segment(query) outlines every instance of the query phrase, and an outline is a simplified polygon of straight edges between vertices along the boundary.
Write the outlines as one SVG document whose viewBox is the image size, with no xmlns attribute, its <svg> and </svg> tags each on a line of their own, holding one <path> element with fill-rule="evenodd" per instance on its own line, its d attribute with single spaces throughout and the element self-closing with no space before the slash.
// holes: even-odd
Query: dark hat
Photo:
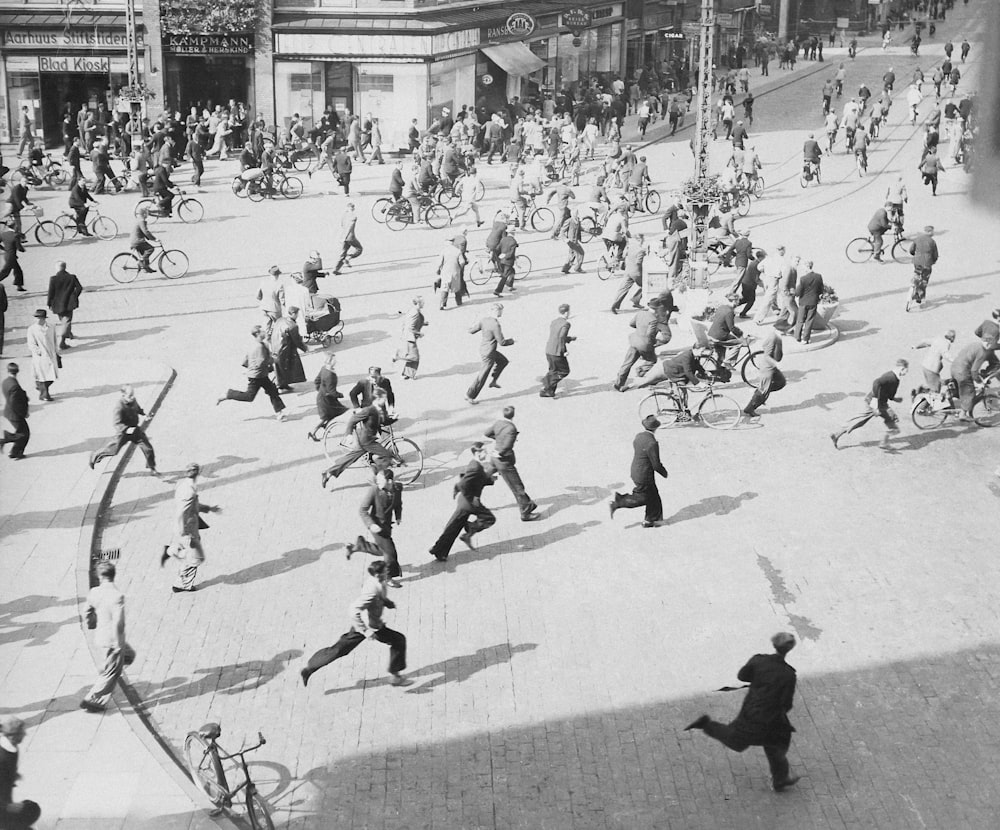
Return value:
<svg viewBox="0 0 1000 830">
<path fill-rule="evenodd" d="M 653 415 L 647 415 L 641 422 L 644 429 L 650 430 L 654 430 L 660 427 L 660 421 Z"/>
<path fill-rule="evenodd" d="M 37 309 L 34 313 L 34 317 L 39 318 L 47 318 L 47 311 L 44 309 Z"/>
<path fill-rule="evenodd" d="M 661 292 L 656 298 L 665 309 L 672 312 L 678 312 L 681 310 L 674 304 L 672 292 L 668 289 Z"/>
</svg>

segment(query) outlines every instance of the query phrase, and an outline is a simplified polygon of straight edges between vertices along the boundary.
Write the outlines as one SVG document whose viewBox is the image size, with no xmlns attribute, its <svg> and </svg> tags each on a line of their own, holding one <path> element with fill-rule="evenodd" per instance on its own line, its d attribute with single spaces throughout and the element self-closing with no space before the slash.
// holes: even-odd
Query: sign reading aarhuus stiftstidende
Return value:
<svg viewBox="0 0 1000 830">
<path fill-rule="evenodd" d="M 536 22 L 533 16 L 524 12 L 513 12 L 502 24 L 481 27 L 481 44 L 492 44 L 526 40 L 534 31 L 536 27 Z"/>
</svg>

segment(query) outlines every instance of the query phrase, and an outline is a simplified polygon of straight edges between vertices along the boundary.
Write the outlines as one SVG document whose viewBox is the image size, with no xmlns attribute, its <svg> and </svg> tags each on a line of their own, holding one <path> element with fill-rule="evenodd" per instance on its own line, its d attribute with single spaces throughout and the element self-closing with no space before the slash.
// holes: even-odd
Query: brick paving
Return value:
<svg viewBox="0 0 1000 830">
<path fill-rule="evenodd" d="M 137 661 L 127 676 L 157 731 L 176 748 L 192 725 L 219 719 L 227 747 L 262 730 L 269 740 L 253 771 L 283 825 L 296 828 L 951 827 L 992 827 L 998 760 L 989 726 L 996 695 L 996 566 L 990 554 L 996 436 L 956 427 L 921 434 L 907 423 L 886 454 L 873 426 L 837 454 L 825 437 L 872 381 L 915 343 L 954 325 L 962 342 L 995 302 L 996 265 L 980 244 L 996 223 L 965 203 L 966 176 L 950 169 L 933 204 L 914 176 L 920 141 L 895 107 L 892 133 L 872 151 L 873 173 L 905 172 L 912 186 L 907 225 L 938 224 L 942 254 L 923 313 L 902 313 L 909 275 L 904 266 L 851 266 L 842 253 L 881 199 L 882 178 L 857 181 L 848 157 L 827 159 L 825 186 L 802 192 L 795 180 L 803 130 L 817 125 L 820 73 L 787 88 L 784 117 L 756 136 L 771 189 L 746 221 L 765 248 L 786 239 L 792 252 L 811 256 L 842 297 L 842 340 L 832 349 L 787 358 L 788 388 L 774 396 L 758 427 L 719 433 L 688 426 L 659 436 L 670 479 L 662 484 L 667 527 L 645 532 L 634 515 L 607 520 L 606 499 L 626 482 L 638 396 L 609 392 L 629 321 L 605 313 L 614 286 L 557 273 L 562 247 L 529 238 L 525 246 L 538 268 L 507 304 L 504 331 L 516 340 L 502 387 L 468 408 L 460 397 L 477 360 L 476 340 L 464 332 L 491 298 L 478 288 L 471 307 L 439 313 L 430 300 L 431 258 L 447 233 L 391 231 L 362 220 L 366 256 L 334 285 L 348 320 L 338 366 L 343 390 L 374 361 L 390 369 L 401 308 L 419 291 L 431 307 L 419 381 L 405 384 L 393 370 L 403 433 L 422 444 L 429 461 L 423 479 L 407 492 L 398 540 L 405 577 L 388 624 L 408 634 L 413 687 L 401 691 L 385 684 L 385 647 L 367 643 L 302 688 L 296 672 L 303 658 L 341 634 L 366 561 L 345 561 L 343 544 L 359 532 L 356 505 L 365 477 L 353 471 L 330 493 L 318 488 L 323 455 L 303 435 L 314 423 L 312 393 L 288 395 L 289 422 L 275 423 L 266 403 L 211 405 L 226 387 L 237 382 L 257 281 L 272 261 L 290 270 L 316 245 L 330 258 L 343 197 L 316 197 L 330 182 L 322 173 L 297 204 L 248 205 L 225 193 L 226 172 L 215 173 L 205 195 L 207 222 L 191 228 L 167 224 L 166 238 L 190 252 L 194 275 L 178 283 L 109 284 L 103 267 L 115 243 L 62 248 L 93 292 L 77 327 L 113 349 L 164 359 L 179 372 L 153 433 L 164 471 L 178 473 L 190 459 L 204 464 L 203 498 L 224 508 L 211 518 L 198 594 L 174 596 L 156 555 L 171 533 L 170 487 L 142 475 L 120 481 L 101 544 L 121 547 Z M 800 672 L 791 763 L 806 776 L 793 792 L 772 794 L 760 751 L 736 755 L 681 727 L 703 710 L 721 718 L 737 709 L 740 696 L 712 693 L 780 628 L 796 630 L 802 642 L 789 658 Z M 462 453 L 508 402 L 518 405 L 519 467 L 543 519 L 523 525 L 502 482 L 484 494 L 500 519 L 474 552 L 460 550 L 443 566 L 425 553 L 451 510 L 450 483 L 466 460 Z M 559 401 L 536 398 L 548 321 L 565 298 L 574 305 L 573 372 Z M 686 136 L 648 149 L 658 187 L 668 193 L 687 173 Z M 859 57 L 850 72 L 875 80 L 890 59 L 904 78 L 905 55 Z M 361 171 L 359 210 L 364 217 L 385 169 Z M 28 274 L 48 273 L 56 253 L 31 249 Z M 248 245 L 226 237 L 231 216 L 246 217 Z M 505 168 L 493 167 L 487 180 L 498 193 Z M 130 204 L 106 198 L 123 223 Z M 318 369 L 319 355 L 308 355 L 307 376 Z M 14 308 L 25 320 L 31 297 Z"/>
</svg>

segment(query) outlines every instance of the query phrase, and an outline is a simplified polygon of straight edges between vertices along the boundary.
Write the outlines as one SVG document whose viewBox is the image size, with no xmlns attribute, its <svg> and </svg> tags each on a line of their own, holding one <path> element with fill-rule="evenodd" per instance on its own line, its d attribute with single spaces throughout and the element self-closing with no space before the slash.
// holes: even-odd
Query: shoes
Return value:
<svg viewBox="0 0 1000 830">
<path fill-rule="evenodd" d="M 538 514 L 534 513 L 529 513 L 521 515 L 521 522 L 528 522 L 537 520 L 541 518 Z"/>
<path fill-rule="evenodd" d="M 309 431 L 308 433 L 307 431 L 307 438 L 312 441 L 315 442 L 319 442 L 319 438 L 317 437 L 313 431 Z"/>
<path fill-rule="evenodd" d="M 532 513 L 538 510 L 538 505 L 532 501 L 531 501 L 528 506 L 526 510 L 527 513 Z"/>
<path fill-rule="evenodd" d="M 616 492 L 614 498 L 609 502 L 609 506 L 610 516 L 613 520 L 616 510 L 620 508 L 617 503 L 618 495 Z"/>
<path fill-rule="evenodd" d="M 20 292 L 26 292 L 26 289 L 22 286 L 17 286 L 17 291 Z"/>
<path fill-rule="evenodd" d="M 656 522 L 650 521 L 644 521 L 641 525 L 645 528 L 655 528 L 656 526 Z"/>
<path fill-rule="evenodd" d="M 710 719 L 708 715 L 702 715 L 685 727 L 684 731 L 689 731 L 695 729 L 702 729 L 709 723 Z"/>
<path fill-rule="evenodd" d="M 394 577 L 395 578 L 391 578 L 386 582 L 389 586 L 397 589 L 403 587 L 403 583 L 399 579 Z"/>
<path fill-rule="evenodd" d="M 88 464 L 91 470 L 94 470 L 95 466 L 95 462 L 92 456 L 88 461 Z"/>
<path fill-rule="evenodd" d="M 300 676 L 304 687 L 308 687 L 308 682 L 310 675 L 309 669 L 301 669 L 300 672 Z"/>
<path fill-rule="evenodd" d="M 286 417 L 283 410 L 276 412 L 275 415 L 276 420 L 283 422 L 283 420 L 284 422 Z"/>
<path fill-rule="evenodd" d="M 838 442 L 840 435 L 836 433 L 831 433 L 829 437 L 833 443 L 835 449 L 839 449 Z"/>
<path fill-rule="evenodd" d="M 228 399 L 225 397 L 219 397 L 216 402 L 216 406 Z"/>
<path fill-rule="evenodd" d="M 59 347 L 61 350 L 68 349 L 72 348 L 72 345 L 64 341 L 59 344 Z"/>
<path fill-rule="evenodd" d="M 428 552 L 438 561 L 443 562 L 447 561 L 448 556 L 445 553 L 444 555 L 436 553 L 433 549 Z"/>
<path fill-rule="evenodd" d="M 473 542 L 473 537 L 467 532 L 463 532 L 459 537 L 460 541 L 461 541 L 471 550 L 476 550 L 475 546 Z"/>
<path fill-rule="evenodd" d="M 500 386 L 496 380 L 492 380 L 489 384 L 490 389 L 491 388 L 495 388 L 499 389 L 501 388 Z"/>
<path fill-rule="evenodd" d="M 355 547 L 353 543 L 347 543 L 345 546 L 346 550 L 345 551 L 346 558 L 348 562 L 355 551 Z"/>
<path fill-rule="evenodd" d="M 105 706 L 89 699 L 90 698 L 85 698 L 79 702 L 79 708 L 80 708 L 92 713 L 100 713 L 105 711 Z"/>
<path fill-rule="evenodd" d="M 468 404 L 473 405 L 479 404 L 477 403 L 479 402 L 468 395 L 465 395 L 465 400 Z"/>
<path fill-rule="evenodd" d="M 613 314 L 617 315 L 618 314 L 618 310 L 616 307 L 612 307 L 609 309 Z"/>
<path fill-rule="evenodd" d="M 174 586 L 172 588 L 173 593 L 192 593 L 196 591 L 195 585 L 190 588 L 182 588 Z"/>
<path fill-rule="evenodd" d="M 162 569 L 170 558 L 169 545 L 164 545 L 163 550 L 160 557 L 160 566 Z"/>
<path fill-rule="evenodd" d="M 322 488 L 326 489 L 327 484 L 330 479 L 334 475 L 329 470 L 322 472 L 321 476 Z"/>
<path fill-rule="evenodd" d="M 151 475 L 157 477 L 162 477 L 159 471 L 154 467 L 148 467 L 147 472 Z"/>
<path fill-rule="evenodd" d="M 790 776 L 782 781 L 773 783 L 773 787 L 776 792 L 780 792 L 788 787 L 795 785 L 801 778 L 801 776 Z"/>
<path fill-rule="evenodd" d="M 544 390 L 539 391 L 539 397 L 548 398 L 555 398 L 555 393 Z"/>
<path fill-rule="evenodd" d="M 389 681 L 390 686 L 399 687 L 405 687 L 413 684 L 412 680 L 397 674 L 393 674 Z"/>
</svg>

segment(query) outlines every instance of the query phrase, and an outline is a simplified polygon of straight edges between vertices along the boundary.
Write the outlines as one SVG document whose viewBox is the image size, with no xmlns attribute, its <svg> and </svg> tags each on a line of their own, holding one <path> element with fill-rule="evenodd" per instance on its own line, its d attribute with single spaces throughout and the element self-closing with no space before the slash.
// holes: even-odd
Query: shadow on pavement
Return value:
<svg viewBox="0 0 1000 830">
<path fill-rule="evenodd" d="M 242 585 L 259 580 L 281 575 L 318 561 L 325 551 L 334 545 L 318 549 L 301 548 L 285 552 L 277 558 L 259 563 L 231 574 L 217 576 L 199 584 L 198 588 L 199 592 L 217 585 Z"/>
<path fill-rule="evenodd" d="M 45 645 L 58 629 L 65 625 L 77 622 L 79 618 L 75 613 L 70 618 L 57 622 L 48 620 L 33 622 L 26 621 L 20 622 L 18 618 L 38 613 L 55 607 L 68 606 L 76 607 L 77 603 L 76 599 L 60 599 L 54 596 L 46 596 L 33 594 L 0 604 L 0 645 L 28 639 L 26 647 Z"/>
<path fill-rule="evenodd" d="M 738 509 L 745 502 L 750 501 L 758 497 L 758 493 L 746 491 L 737 496 L 720 495 L 704 498 L 693 504 L 685 507 L 663 521 L 663 525 L 675 525 L 681 522 L 712 516 L 724 516 Z"/>
<path fill-rule="evenodd" d="M 864 397 L 865 393 L 861 392 L 846 393 L 838 392 L 823 392 L 803 401 L 799 404 L 770 408 L 767 413 L 771 415 L 779 413 L 791 412 L 816 407 L 829 411 L 831 405 L 852 397 L 859 398 Z"/>
</svg>

